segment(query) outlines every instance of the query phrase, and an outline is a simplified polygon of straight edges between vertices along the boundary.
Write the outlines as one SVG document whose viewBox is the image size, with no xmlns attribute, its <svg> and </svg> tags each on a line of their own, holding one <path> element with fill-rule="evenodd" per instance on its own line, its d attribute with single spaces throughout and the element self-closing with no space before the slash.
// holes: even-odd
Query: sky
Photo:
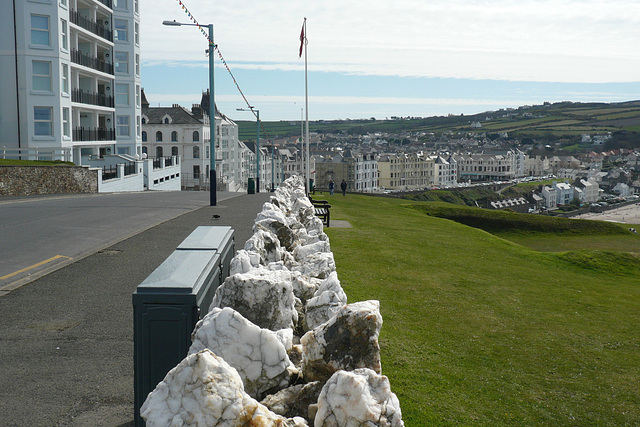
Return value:
<svg viewBox="0 0 640 427">
<path fill-rule="evenodd" d="M 309 99 L 308 115 L 310 120 L 438 116 L 452 114 L 473 114 L 491 110 L 561 101 L 588 102 L 620 102 L 640 99 L 640 0 L 321 0 L 230 0 L 140 0 L 142 85 L 151 107 L 178 104 L 188 108 L 200 101 L 202 91 L 208 88 L 207 40 L 196 26 L 162 26 L 164 20 L 193 23 L 178 1 L 182 2 L 200 25 L 214 24 L 214 40 L 216 44 L 214 97 L 219 110 L 234 120 L 252 120 L 252 113 L 236 111 L 251 105 L 260 111 L 261 120 L 299 120 L 305 116 L 305 60 L 299 57 L 300 35 L 303 22 L 307 18 L 307 80 Z"/>
</svg>

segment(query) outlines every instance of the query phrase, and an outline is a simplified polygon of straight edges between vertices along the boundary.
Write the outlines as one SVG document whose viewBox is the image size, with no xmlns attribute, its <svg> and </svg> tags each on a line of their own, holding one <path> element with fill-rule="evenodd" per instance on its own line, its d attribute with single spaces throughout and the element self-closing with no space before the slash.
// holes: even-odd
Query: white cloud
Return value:
<svg viewBox="0 0 640 427">
<path fill-rule="evenodd" d="M 212 21 L 216 26 L 216 43 L 232 68 L 299 70 L 304 66 L 297 54 L 299 33 L 304 15 L 308 17 L 309 57 L 310 69 L 358 74 L 569 82 L 620 82 L 639 81 L 640 57 L 640 2 L 633 0 L 598 1 L 594 0 L 430 0 L 353 0 L 348 2 L 335 0 L 288 2 L 282 0 L 242 2 L 242 8 L 234 2 L 215 2 L 208 0 L 185 0 L 188 8 L 203 25 Z M 190 21 L 176 0 L 141 1 L 143 63 L 186 60 L 199 63 L 203 60 L 207 42 L 195 27 L 162 27 L 162 20 Z"/>
</svg>

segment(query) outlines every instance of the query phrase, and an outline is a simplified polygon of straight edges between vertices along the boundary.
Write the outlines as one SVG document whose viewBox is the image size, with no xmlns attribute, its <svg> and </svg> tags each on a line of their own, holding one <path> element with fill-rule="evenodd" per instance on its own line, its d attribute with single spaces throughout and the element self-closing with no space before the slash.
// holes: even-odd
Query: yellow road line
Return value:
<svg viewBox="0 0 640 427">
<path fill-rule="evenodd" d="M 72 259 L 71 257 L 59 255 L 57 255 L 53 257 L 33 265 L 22 269 L 4 276 L 0 277 L 0 281 L 1 280 L 7 279 L 27 271 L 38 267 L 53 261 L 61 258 Z"/>
</svg>

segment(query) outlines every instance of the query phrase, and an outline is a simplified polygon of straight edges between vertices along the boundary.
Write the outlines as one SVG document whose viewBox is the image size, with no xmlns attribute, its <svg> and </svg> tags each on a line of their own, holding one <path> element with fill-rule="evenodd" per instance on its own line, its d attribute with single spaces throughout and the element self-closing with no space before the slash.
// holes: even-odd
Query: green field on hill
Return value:
<svg viewBox="0 0 640 427">
<path fill-rule="evenodd" d="M 350 302 L 379 299 L 384 322 L 380 337 L 383 372 L 400 400 L 406 425 L 640 425 L 640 339 L 636 330 L 640 320 L 640 261 L 634 254 L 640 253 L 640 237 L 629 232 L 625 226 L 599 222 L 537 217 L 532 215 L 500 213 L 444 204 L 349 194 L 326 196 L 332 205 L 332 219 L 347 220 L 354 228 L 327 228 L 339 276 Z M 560 244 L 570 240 L 571 251 Z"/>
</svg>

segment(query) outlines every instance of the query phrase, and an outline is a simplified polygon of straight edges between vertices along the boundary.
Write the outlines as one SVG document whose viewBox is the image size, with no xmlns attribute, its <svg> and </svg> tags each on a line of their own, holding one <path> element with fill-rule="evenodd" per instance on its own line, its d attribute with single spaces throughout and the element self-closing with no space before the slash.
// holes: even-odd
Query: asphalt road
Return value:
<svg viewBox="0 0 640 427">
<path fill-rule="evenodd" d="M 55 270 L 85 257 L 140 232 L 190 211 L 209 205 L 209 192 L 156 192 L 148 191 L 136 193 L 47 196 L 20 198 L 0 198 L 0 296 Z M 239 195 L 239 193 L 218 193 L 218 202 Z"/>
</svg>

